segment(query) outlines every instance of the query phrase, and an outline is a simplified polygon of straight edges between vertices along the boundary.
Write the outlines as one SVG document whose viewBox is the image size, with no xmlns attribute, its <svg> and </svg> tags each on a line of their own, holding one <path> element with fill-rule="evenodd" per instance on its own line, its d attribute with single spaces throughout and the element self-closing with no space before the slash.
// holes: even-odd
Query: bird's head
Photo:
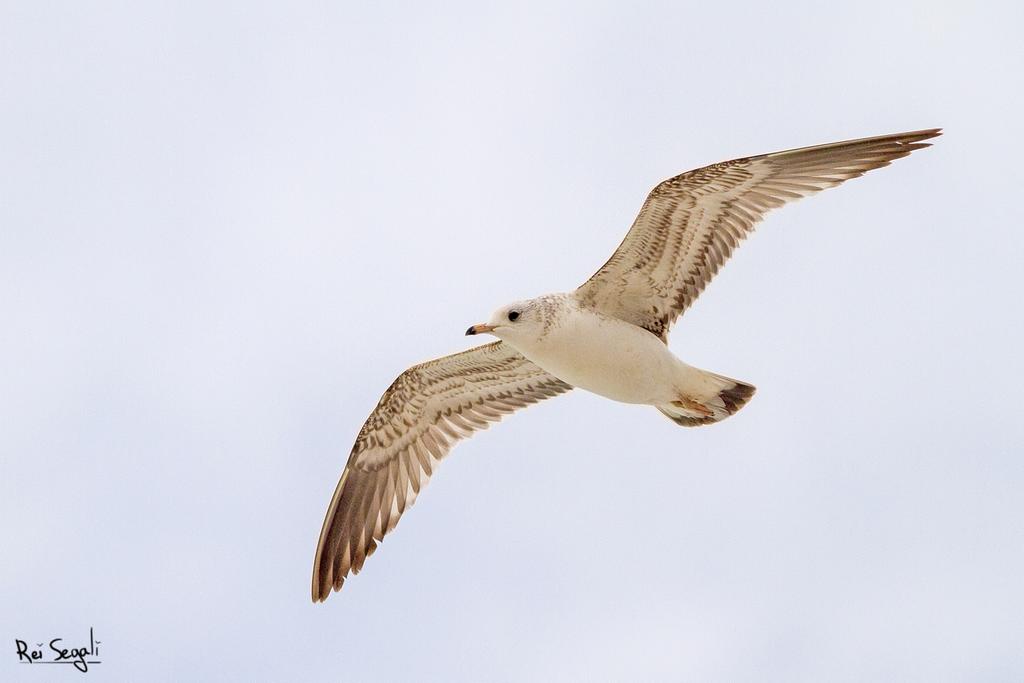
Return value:
<svg viewBox="0 0 1024 683">
<path fill-rule="evenodd" d="M 545 326 L 545 307 L 538 304 L 537 300 L 530 300 L 511 303 L 498 309 L 491 317 L 488 323 L 473 325 L 466 331 L 466 335 L 473 335 L 489 333 L 513 344 L 520 340 L 524 341 L 539 338 L 543 333 Z"/>
</svg>

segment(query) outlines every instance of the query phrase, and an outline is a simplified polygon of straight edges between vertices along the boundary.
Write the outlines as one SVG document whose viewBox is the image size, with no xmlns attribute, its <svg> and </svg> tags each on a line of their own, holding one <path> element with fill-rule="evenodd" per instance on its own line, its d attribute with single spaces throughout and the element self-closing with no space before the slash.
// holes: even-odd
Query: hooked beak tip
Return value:
<svg viewBox="0 0 1024 683">
<path fill-rule="evenodd" d="M 471 326 L 466 330 L 465 335 L 468 336 L 472 336 L 477 334 L 477 331 L 475 326 Z"/>
</svg>

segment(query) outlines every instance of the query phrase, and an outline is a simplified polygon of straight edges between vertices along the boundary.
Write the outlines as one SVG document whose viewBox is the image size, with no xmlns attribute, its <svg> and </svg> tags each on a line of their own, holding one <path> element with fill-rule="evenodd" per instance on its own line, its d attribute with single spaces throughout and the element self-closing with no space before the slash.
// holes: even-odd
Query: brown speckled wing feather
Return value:
<svg viewBox="0 0 1024 683">
<path fill-rule="evenodd" d="M 726 260 L 768 211 L 883 166 L 930 144 L 921 142 L 941 134 L 938 128 L 816 146 L 728 161 L 688 172 L 662 182 L 650 193 L 627 236 L 606 264 L 576 291 L 581 303 L 645 328 L 665 340 L 671 324 L 691 305 Z"/>
<path fill-rule="evenodd" d="M 572 386 L 560 381 L 500 341 L 411 367 L 400 375 L 382 397 L 374 411 L 362 426 L 329 506 L 317 546 L 312 579 L 312 601 L 325 601 L 331 590 L 340 590 L 349 572 L 358 573 L 385 534 L 391 531 L 428 481 L 438 463 L 456 442 L 519 408 L 570 390 Z"/>
</svg>

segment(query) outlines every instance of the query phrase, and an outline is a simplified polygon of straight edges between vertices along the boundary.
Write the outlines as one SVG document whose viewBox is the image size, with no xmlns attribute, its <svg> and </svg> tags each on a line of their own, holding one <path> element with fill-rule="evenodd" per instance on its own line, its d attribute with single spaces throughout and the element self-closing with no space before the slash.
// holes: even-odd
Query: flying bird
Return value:
<svg viewBox="0 0 1024 683">
<path fill-rule="evenodd" d="M 319 603 L 341 587 L 349 573 L 358 573 L 384 536 L 394 528 L 453 445 L 513 411 L 578 387 L 620 402 L 651 405 L 680 426 L 698 426 L 718 422 L 740 410 L 754 395 L 754 385 L 688 365 L 670 352 L 667 345 L 669 327 L 690 306 L 737 247 L 769 210 L 854 178 L 929 145 L 924 141 L 942 134 L 939 128 L 814 146 L 732 160 L 690 171 L 661 182 L 651 191 L 622 243 L 600 269 L 578 289 L 509 304 L 498 309 L 487 322 L 469 327 L 466 335 L 491 334 L 499 341 L 413 366 L 397 377 L 362 426 L 329 505 L 316 550 L 312 578 L 312 600 Z"/>
</svg>

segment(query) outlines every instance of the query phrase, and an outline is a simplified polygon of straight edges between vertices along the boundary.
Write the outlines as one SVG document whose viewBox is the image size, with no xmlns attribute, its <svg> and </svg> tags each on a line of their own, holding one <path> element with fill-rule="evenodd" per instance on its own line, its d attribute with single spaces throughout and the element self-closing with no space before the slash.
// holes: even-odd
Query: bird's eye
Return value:
<svg viewBox="0 0 1024 683">
<path fill-rule="evenodd" d="M 518 311 L 512 311 L 508 312 L 508 318 L 509 320 L 514 322 L 515 321 L 519 318 L 520 314 Z"/>
</svg>

